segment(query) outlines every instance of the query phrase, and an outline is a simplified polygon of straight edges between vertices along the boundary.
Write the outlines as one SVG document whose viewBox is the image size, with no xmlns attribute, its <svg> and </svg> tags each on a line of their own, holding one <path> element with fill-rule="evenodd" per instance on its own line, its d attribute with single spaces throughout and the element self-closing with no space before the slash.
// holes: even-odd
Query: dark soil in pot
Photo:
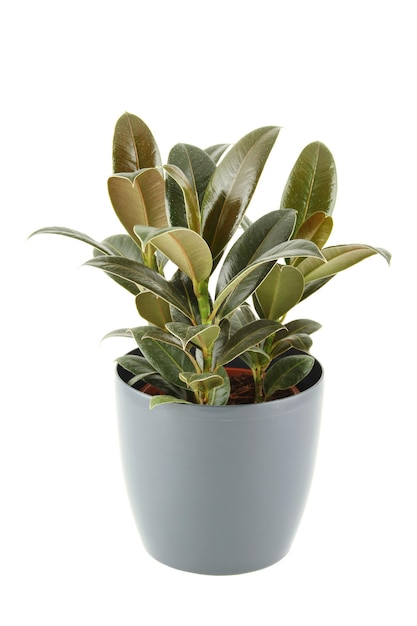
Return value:
<svg viewBox="0 0 417 626">
<path fill-rule="evenodd" d="M 226 369 L 228 373 L 231 385 L 231 391 L 228 405 L 254 404 L 255 392 L 253 378 L 251 371 L 244 368 L 231 367 Z M 298 387 L 291 387 L 290 389 L 277 391 L 270 399 L 275 400 L 280 398 L 287 397 L 299 392 Z M 151 395 L 159 395 L 164 394 L 158 388 L 146 382 L 140 389 L 144 393 Z"/>
</svg>

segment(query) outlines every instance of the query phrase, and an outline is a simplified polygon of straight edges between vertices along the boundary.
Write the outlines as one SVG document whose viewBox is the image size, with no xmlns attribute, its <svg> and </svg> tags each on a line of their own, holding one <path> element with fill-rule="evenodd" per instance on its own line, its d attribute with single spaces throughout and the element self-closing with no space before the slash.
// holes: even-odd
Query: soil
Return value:
<svg viewBox="0 0 417 626">
<path fill-rule="evenodd" d="M 242 369 L 232 370 L 228 369 L 231 386 L 231 391 L 228 405 L 254 404 L 255 393 L 253 379 L 251 371 Z M 289 389 L 277 391 L 269 400 L 273 400 L 294 395 L 299 392 L 298 387 L 293 387 Z M 160 390 L 150 384 L 145 384 L 141 389 L 141 391 L 150 395 L 160 395 L 163 393 Z"/>
</svg>

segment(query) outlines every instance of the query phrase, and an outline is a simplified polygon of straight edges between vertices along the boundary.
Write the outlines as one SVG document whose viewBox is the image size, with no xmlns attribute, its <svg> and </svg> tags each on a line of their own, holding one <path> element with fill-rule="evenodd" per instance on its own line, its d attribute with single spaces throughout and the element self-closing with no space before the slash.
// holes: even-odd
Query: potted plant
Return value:
<svg viewBox="0 0 417 626">
<path fill-rule="evenodd" d="M 311 353 L 312 335 L 321 325 L 309 319 L 286 319 L 290 310 L 328 283 L 337 273 L 377 253 L 389 262 L 390 254 L 384 249 L 355 244 L 325 246 L 332 230 L 337 181 L 334 159 L 326 146 L 317 141 L 304 148 L 291 171 L 278 208 L 251 222 L 245 214 L 266 162 L 281 129 L 272 125 L 251 131 L 232 146 L 217 144 L 204 150 L 188 144 L 175 144 L 164 165 L 155 139 L 144 121 L 126 112 L 116 123 L 113 145 L 113 174 L 107 182 L 111 203 L 126 232 L 99 242 L 80 232 L 62 227 L 46 227 L 32 234 L 53 233 L 76 238 L 92 246 L 95 255 L 85 264 L 102 270 L 133 295 L 141 321 L 137 327 L 113 331 L 108 335 L 134 338 L 136 349 L 117 359 L 116 392 L 122 462 L 132 509 L 145 547 L 153 557 L 175 568 L 206 574 L 230 574 L 247 572 L 274 564 L 289 551 L 303 512 L 314 466 L 323 388 L 323 369 Z"/>
</svg>

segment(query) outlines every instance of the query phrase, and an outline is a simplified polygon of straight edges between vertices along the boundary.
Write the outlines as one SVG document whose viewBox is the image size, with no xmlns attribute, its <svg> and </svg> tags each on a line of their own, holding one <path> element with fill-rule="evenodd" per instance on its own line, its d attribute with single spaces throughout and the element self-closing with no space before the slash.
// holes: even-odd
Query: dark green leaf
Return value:
<svg viewBox="0 0 417 626">
<path fill-rule="evenodd" d="M 139 286 L 150 291 L 181 311 L 187 318 L 190 314 L 187 302 L 181 293 L 168 281 L 155 271 L 143 265 L 122 257 L 109 257 L 101 256 L 89 260 L 86 265 L 99 268 L 108 273 L 114 274 Z"/>
<path fill-rule="evenodd" d="M 229 146 L 229 144 L 216 144 L 205 149 L 205 151 L 210 157 L 214 162 L 216 165 L 220 159 Z"/>
<path fill-rule="evenodd" d="M 278 331 L 283 325 L 269 320 L 256 320 L 237 331 L 225 344 L 215 363 L 216 367 L 220 365 L 224 365 L 236 358 L 246 351 L 260 343 L 268 337 Z"/>
<path fill-rule="evenodd" d="M 266 398 L 271 397 L 276 391 L 281 390 L 288 389 L 296 385 L 308 375 L 314 364 L 314 358 L 309 355 L 292 355 L 281 358 L 268 368 L 264 380 L 264 389 Z"/>
<path fill-rule="evenodd" d="M 295 233 L 307 218 L 317 211 L 324 211 L 328 216 L 332 214 L 336 198 L 337 188 L 337 178 L 335 162 L 332 155 L 326 146 L 320 142 L 313 142 L 304 148 L 297 160 L 290 174 L 284 190 L 281 202 L 281 208 L 289 208 L 296 209 L 298 213 Z"/>
<path fill-rule="evenodd" d="M 311 334 L 317 331 L 321 328 L 321 324 L 312 320 L 308 319 L 298 319 L 287 323 L 285 325 L 288 332 L 290 334 L 302 333 Z"/>
<path fill-rule="evenodd" d="M 206 152 L 192 145 L 180 143 L 173 147 L 169 155 L 168 164 L 176 166 L 185 176 L 190 186 L 195 202 L 195 207 L 188 208 L 189 202 L 186 195 L 190 193 L 187 187 L 183 188 L 181 180 L 176 178 L 169 169 L 165 168 L 170 175 L 166 182 L 166 189 L 171 226 L 189 226 L 200 233 L 200 207 L 204 193 L 215 167 L 215 163 Z M 195 216 L 189 213 L 195 210 Z"/>
<path fill-rule="evenodd" d="M 114 256 L 122 256 L 143 264 L 143 257 L 142 252 L 139 246 L 139 242 L 135 241 L 127 234 L 121 234 L 107 237 L 102 243 L 110 246 L 114 251 Z M 136 296 L 140 290 L 136 285 L 129 281 L 127 281 L 113 274 L 106 274 L 117 283 L 134 295 Z M 93 252 L 95 256 L 100 256 L 101 252 L 95 248 Z"/>
<path fill-rule="evenodd" d="M 296 218 L 296 212 L 292 210 L 277 210 L 269 213 L 263 216 L 250 225 L 240 236 L 231 248 L 226 257 L 221 268 L 218 279 L 216 289 L 216 296 L 243 270 L 265 253 L 267 253 L 276 246 L 289 240 L 293 231 Z"/>
<path fill-rule="evenodd" d="M 188 343 L 192 342 L 202 348 L 209 348 L 217 338 L 220 331 L 220 327 L 215 325 L 195 325 L 178 322 L 171 322 L 166 324 L 166 329 L 180 340 L 184 349 L 187 347 Z"/>
<path fill-rule="evenodd" d="M 29 237 L 40 234 L 56 234 L 66 236 L 83 242 L 88 244 L 92 246 L 106 255 L 114 255 L 116 251 L 113 246 L 108 243 L 104 242 L 99 242 L 93 239 L 87 235 L 81 232 L 71 229 L 63 227 L 46 227 L 36 231 L 32 233 Z"/>
<path fill-rule="evenodd" d="M 256 187 L 266 161 L 280 130 L 278 127 L 264 127 L 251 132 L 236 143 L 219 163 L 211 179 L 204 196 L 201 209 L 203 229 L 203 236 L 211 248 L 214 260 L 219 257 L 239 225 L 249 204 Z"/>
<path fill-rule="evenodd" d="M 249 266 L 239 272 L 218 295 L 213 305 L 215 314 L 219 317 L 225 317 L 242 304 L 256 289 L 265 277 L 263 265 L 267 264 L 268 272 L 272 268 L 274 264 L 278 259 L 286 257 L 310 256 L 317 257 L 323 262 L 322 254 L 314 243 L 302 240 L 292 240 L 276 246 L 267 253 L 260 256 L 257 260 L 252 262 Z"/>
<path fill-rule="evenodd" d="M 143 336 L 139 342 L 139 346 L 141 351 L 149 362 L 162 377 L 173 385 L 186 388 L 186 384 L 179 378 L 180 373 L 184 371 L 189 371 L 193 364 L 185 351 L 175 345 L 153 339 L 149 337 Z"/>
<path fill-rule="evenodd" d="M 129 354 L 116 358 L 116 362 L 122 366 L 123 368 L 131 373 L 136 377 L 144 378 L 156 372 L 155 368 L 152 367 L 145 358 L 138 355 Z"/>
</svg>

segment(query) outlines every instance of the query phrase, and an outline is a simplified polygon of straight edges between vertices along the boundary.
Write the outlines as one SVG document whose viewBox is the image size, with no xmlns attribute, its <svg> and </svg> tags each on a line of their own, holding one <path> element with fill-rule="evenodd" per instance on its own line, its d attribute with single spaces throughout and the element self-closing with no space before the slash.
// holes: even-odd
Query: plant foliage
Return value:
<svg viewBox="0 0 417 626">
<path fill-rule="evenodd" d="M 171 402 L 219 405 L 228 403 L 231 386 L 226 365 L 240 356 L 251 370 L 254 378 L 254 402 L 268 401 L 279 390 L 293 387 L 309 374 L 315 360 L 309 353 L 312 344 L 311 335 L 321 326 L 308 318 L 285 321 L 290 310 L 326 284 L 338 273 L 374 254 L 379 254 L 389 262 L 391 256 L 386 250 L 366 245 L 348 244 L 325 247 L 332 230 L 337 183 L 335 162 L 328 148 L 318 141 L 303 149 L 290 174 L 282 195 L 280 207 L 250 223 L 246 213 L 266 162 L 280 132 L 280 127 L 268 126 L 250 132 L 233 145 L 217 144 L 204 150 L 188 144 L 177 144 L 170 152 L 167 163 L 163 164 L 156 141 L 146 124 L 136 116 L 126 113 L 116 123 L 113 144 L 113 172 L 108 181 L 108 191 L 113 208 L 126 232 L 99 242 L 78 231 L 60 227 L 43 228 L 32 234 L 51 233 L 72 237 L 93 246 L 94 255 L 85 265 L 99 268 L 134 295 L 137 311 L 146 324 L 109 333 L 134 338 L 142 356 L 126 355 L 117 360 L 131 375 L 130 384 L 145 380 L 157 386 L 163 394 L 151 399 L 151 406 Z"/>
</svg>

